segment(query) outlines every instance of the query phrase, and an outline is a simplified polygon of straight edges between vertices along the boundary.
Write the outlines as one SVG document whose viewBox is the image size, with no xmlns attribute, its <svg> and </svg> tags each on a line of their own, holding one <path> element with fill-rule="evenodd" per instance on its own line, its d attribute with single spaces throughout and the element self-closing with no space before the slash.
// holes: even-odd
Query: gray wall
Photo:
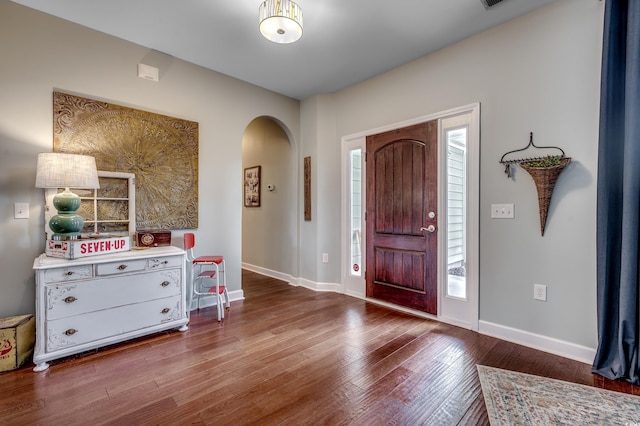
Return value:
<svg viewBox="0 0 640 426">
<path fill-rule="evenodd" d="M 340 250 L 340 230 L 335 219 L 340 207 L 340 177 L 339 145 L 342 137 L 476 102 L 481 102 L 480 245 L 480 320 L 589 347 L 596 345 L 595 260 L 595 192 L 603 2 L 592 0 L 558 0 L 547 6 L 332 96 L 331 101 L 318 97 L 302 101 L 302 134 L 314 133 L 315 140 L 303 139 L 318 151 L 316 168 L 326 190 L 319 193 L 315 213 L 319 222 L 318 245 L 335 259 Z M 545 237 L 540 236 L 536 189 L 531 179 L 522 171 L 516 171 L 515 180 L 508 180 L 498 161 L 505 152 L 525 146 L 532 130 L 537 145 L 560 145 L 574 160 L 560 177 L 553 197 Z M 515 203 L 515 220 L 491 220 L 490 207 L 491 203 Z M 317 274 L 320 280 L 340 282 L 339 262 Z M 545 303 L 533 300 L 533 283 L 547 284 L 549 300 Z M 335 134 L 306 129 L 307 120 L 317 129 L 335 128 Z M 323 268 L 317 257 L 316 268 Z"/>
<path fill-rule="evenodd" d="M 302 102 L 301 111 L 301 157 L 311 156 L 311 192 L 312 220 L 302 222 L 300 228 L 300 276 L 317 283 L 340 283 L 340 257 L 339 244 L 341 220 L 340 213 L 340 145 L 335 143 L 337 134 L 336 127 L 334 95 L 316 95 Z M 329 263 L 322 263 L 321 253 L 329 253 Z M 299 187 L 299 200 L 303 200 L 303 186 Z M 303 205 L 298 214 L 303 215 Z"/>
<path fill-rule="evenodd" d="M 52 126 L 52 91 L 58 90 L 199 122 L 199 228 L 195 231 L 198 252 L 225 254 L 229 271 L 228 282 L 231 291 L 240 289 L 242 207 L 242 140 L 245 129 L 255 117 L 274 116 L 287 127 L 293 140 L 299 137 L 299 102 L 202 68 L 7 1 L 1 1 L 0 9 L 0 125 L 0 210 L 3 214 L 0 224 L 0 272 L 0 317 L 34 312 L 34 288 L 33 259 L 44 250 L 44 190 L 34 188 L 37 153 L 51 151 L 53 147 Z M 137 64 L 143 60 L 155 62 L 160 68 L 160 82 L 152 82 L 137 77 Z M 30 202 L 30 219 L 13 219 L 14 202 Z M 174 245 L 181 246 L 181 231 L 174 231 Z"/>
</svg>

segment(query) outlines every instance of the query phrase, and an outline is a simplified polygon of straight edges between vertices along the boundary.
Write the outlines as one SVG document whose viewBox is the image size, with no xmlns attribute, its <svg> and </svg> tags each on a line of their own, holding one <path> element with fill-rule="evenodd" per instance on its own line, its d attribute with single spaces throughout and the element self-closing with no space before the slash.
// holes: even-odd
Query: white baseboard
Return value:
<svg viewBox="0 0 640 426">
<path fill-rule="evenodd" d="M 315 291 L 322 292 L 333 292 L 342 293 L 342 286 L 338 284 L 334 283 L 321 283 L 301 278 L 297 278 L 295 285 L 310 289 Z"/>
<path fill-rule="evenodd" d="M 201 296 L 199 307 L 201 308 L 208 307 L 216 305 L 214 296 Z M 230 302 L 241 300 L 244 300 L 244 293 L 242 289 L 240 290 L 230 291 L 228 292 L 229 296 Z M 191 305 L 191 311 L 197 309 L 198 305 L 197 296 L 194 295 Z"/>
<path fill-rule="evenodd" d="M 592 364 L 596 353 L 596 349 L 533 333 L 501 325 L 485 321 L 479 321 L 479 330 L 480 333 L 525 346 L 578 361 L 588 364 Z"/>
<path fill-rule="evenodd" d="M 277 279 L 287 282 L 291 285 L 303 287 L 316 291 L 342 292 L 342 287 L 340 284 L 332 283 L 321 283 L 302 278 L 296 277 L 286 274 L 243 262 L 242 264 L 242 268 L 254 272 Z"/>
<path fill-rule="evenodd" d="M 291 275 L 279 272 L 262 267 L 250 264 L 243 262 L 242 264 L 242 268 L 263 275 L 284 281 L 290 283 L 293 278 Z"/>
</svg>

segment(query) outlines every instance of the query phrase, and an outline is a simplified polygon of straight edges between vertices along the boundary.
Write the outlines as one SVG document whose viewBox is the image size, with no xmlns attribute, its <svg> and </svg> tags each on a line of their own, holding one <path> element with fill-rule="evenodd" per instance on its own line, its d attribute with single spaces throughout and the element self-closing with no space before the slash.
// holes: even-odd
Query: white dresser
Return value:
<svg viewBox="0 0 640 426">
<path fill-rule="evenodd" d="M 177 247 L 167 246 L 89 257 L 72 260 L 58 259 L 42 255 L 34 260 L 34 267 L 36 279 L 36 340 L 33 360 L 36 365 L 33 371 L 43 371 L 49 367 L 47 361 L 167 329 L 187 330 L 185 259 L 185 252 Z"/>
</svg>

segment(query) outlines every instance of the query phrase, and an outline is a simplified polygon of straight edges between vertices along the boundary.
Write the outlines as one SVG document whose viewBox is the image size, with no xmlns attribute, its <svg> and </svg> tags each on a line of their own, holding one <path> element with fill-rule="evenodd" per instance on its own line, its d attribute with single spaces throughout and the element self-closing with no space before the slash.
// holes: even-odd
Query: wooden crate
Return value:
<svg viewBox="0 0 640 426">
<path fill-rule="evenodd" d="M 23 315 L 5 318 L 0 318 L 0 372 L 12 370 L 19 368 L 32 356 L 34 347 L 35 337 L 35 320 L 33 315 Z"/>
<path fill-rule="evenodd" d="M 68 259 L 73 259 L 85 257 L 126 251 L 130 251 L 130 236 L 124 237 L 100 238 L 97 239 L 89 238 L 74 240 L 47 240 L 45 248 L 45 252 L 47 256 L 52 257 Z"/>
</svg>

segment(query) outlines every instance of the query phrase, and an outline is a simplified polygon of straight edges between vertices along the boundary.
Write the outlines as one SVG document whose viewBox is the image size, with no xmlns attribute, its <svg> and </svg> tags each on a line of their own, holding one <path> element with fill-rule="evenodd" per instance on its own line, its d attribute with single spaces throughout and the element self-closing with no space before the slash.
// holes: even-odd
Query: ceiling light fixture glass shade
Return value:
<svg viewBox="0 0 640 426">
<path fill-rule="evenodd" d="M 301 38 L 303 31 L 303 15 L 302 10 L 295 2 L 288 0 L 266 0 L 259 6 L 259 25 L 260 31 L 264 37 L 273 42 L 284 44 L 295 42 Z"/>
</svg>

